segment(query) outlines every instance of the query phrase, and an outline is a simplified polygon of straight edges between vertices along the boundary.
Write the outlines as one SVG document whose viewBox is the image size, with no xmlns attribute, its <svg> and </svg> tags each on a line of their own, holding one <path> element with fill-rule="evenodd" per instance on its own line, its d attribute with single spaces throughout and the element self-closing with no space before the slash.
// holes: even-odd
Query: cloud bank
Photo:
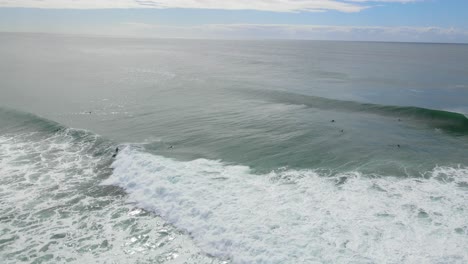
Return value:
<svg viewBox="0 0 468 264">
<path fill-rule="evenodd" d="M 438 27 L 411 27 L 407 26 L 395 27 L 371 26 L 342 26 L 320 25 L 300 25 L 278 24 L 211 24 L 191 26 L 173 26 L 128 22 L 120 25 L 114 33 L 135 36 L 171 38 L 245 39 L 304 39 L 327 40 L 353 40 L 376 41 L 397 41 L 420 42 L 468 42 L 468 31 L 462 29 Z"/>
<path fill-rule="evenodd" d="M 154 8 L 158 9 L 173 8 L 204 9 L 237 10 L 250 10 L 280 12 L 320 12 L 333 10 L 343 12 L 357 12 L 370 7 L 376 4 L 385 2 L 402 3 L 416 2 L 421 0 L 1 0 L 0 7 L 16 7 L 37 8 L 60 9 L 98 9 L 121 8 Z"/>
</svg>

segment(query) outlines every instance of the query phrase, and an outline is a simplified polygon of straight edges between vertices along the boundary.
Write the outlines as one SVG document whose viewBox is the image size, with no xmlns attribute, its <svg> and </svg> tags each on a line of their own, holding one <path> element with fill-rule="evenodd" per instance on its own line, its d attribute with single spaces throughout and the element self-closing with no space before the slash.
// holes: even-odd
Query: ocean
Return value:
<svg viewBox="0 0 468 264">
<path fill-rule="evenodd" d="M 468 263 L 468 45 L 444 44 L 272 40 L 206 40 L 148 39 L 46 34 L 0 33 L 0 263 L 435 263 Z"/>
</svg>

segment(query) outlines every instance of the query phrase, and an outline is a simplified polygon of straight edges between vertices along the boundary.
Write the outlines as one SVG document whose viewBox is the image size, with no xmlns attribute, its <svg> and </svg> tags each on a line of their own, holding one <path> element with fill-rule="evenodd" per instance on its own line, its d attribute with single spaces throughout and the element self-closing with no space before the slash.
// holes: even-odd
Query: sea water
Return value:
<svg viewBox="0 0 468 264">
<path fill-rule="evenodd" d="M 0 257 L 2 263 L 421 263 L 467 263 L 468 255 L 468 45 L 362 42 L 133 39 L 41 34 L 2 34 L 0 40 Z"/>
</svg>

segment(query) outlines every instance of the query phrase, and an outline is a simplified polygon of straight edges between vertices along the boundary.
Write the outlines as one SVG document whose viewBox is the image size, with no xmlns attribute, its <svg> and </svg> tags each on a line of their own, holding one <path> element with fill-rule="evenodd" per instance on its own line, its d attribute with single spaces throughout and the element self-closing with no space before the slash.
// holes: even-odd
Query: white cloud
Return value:
<svg viewBox="0 0 468 264">
<path fill-rule="evenodd" d="M 358 12 L 369 7 L 373 4 L 385 2 L 406 3 L 420 1 L 422 0 L 0 0 L 0 7 L 17 7 L 40 8 L 69 9 L 96 9 L 119 8 L 154 8 L 158 9 L 171 8 L 210 9 L 237 10 L 254 10 L 280 12 L 317 12 L 331 10 L 343 12 Z"/>
</svg>

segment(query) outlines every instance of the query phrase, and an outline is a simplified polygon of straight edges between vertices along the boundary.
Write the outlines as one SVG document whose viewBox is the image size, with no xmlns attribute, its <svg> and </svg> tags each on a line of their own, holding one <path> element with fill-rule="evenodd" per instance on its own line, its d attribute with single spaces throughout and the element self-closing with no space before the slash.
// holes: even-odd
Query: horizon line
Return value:
<svg viewBox="0 0 468 264">
<path fill-rule="evenodd" d="M 0 34 L 13 34 L 36 35 L 52 35 L 59 36 L 82 37 L 86 37 L 118 39 L 153 40 L 189 40 L 212 41 L 312 41 L 335 42 L 346 42 L 369 43 L 377 43 L 400 44 L 421 44 L 456 45 L 468 45 L 468 42 L 443 42 L 433 41 L 435 42 L 427 41 L 423 42 L 413 41 L 371 40 L 357 40 L 335 39 L 329 39 L 285 38 L 205 38 L 183 37 L 167 37 L 145 36 L 123 35 L 102 34 L 90 33 L 74 33 L 52 32 L 17 31 L 0 31 Z"/>
</svg>

